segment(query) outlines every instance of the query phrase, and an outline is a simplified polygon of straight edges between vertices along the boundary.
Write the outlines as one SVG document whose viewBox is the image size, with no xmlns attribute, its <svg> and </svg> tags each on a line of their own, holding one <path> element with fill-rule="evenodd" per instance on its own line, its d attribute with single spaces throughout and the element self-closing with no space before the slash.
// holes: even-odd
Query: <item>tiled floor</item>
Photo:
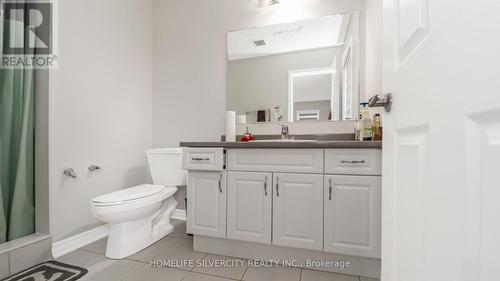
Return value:
<svg viewBox="0 0 500 281">
<path fill-rule="evenodd" d="M 58 259 L 59 261 L 86 268 L 90 271 L 85 277 L 79 280 L 101 281 L 207 281 L 228 281 L 235 280 L 260 281 L 377 281 L 372 279 L 361 278 L 354 276 L 322 272 L 304 269 L 283 267 L 248 267 L 244 260 L 233 267 L 216 267 L 210 266 L 200 267 L 184 265 L 177 268 L 161 267 L 150 267 L 149 263 L 151 259 L 168 260 L 172 259 L 179 260 L 192 260 L 196 261 L 203 260 L 209 265 L 216 260 L 230 259 L 226 257 L 203 253 L 194 251 L 190 237 L 185 234 L 185 221 L 174 221 L 175 231 L 153 245 L 123 260 L 115 260 L 107 259 L 104 255 L 107 240 L 101 240 L 66 255 Z"/>
</svg>

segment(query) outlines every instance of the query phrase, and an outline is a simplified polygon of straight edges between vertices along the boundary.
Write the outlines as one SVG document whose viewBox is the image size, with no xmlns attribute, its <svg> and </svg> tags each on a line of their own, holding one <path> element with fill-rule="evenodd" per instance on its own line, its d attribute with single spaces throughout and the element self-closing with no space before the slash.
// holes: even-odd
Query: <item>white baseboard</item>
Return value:
<svg viewBox="0 0 500 281">
<path fill-rule="evenodd" d="M 109 235 L 109 225 L 106 224 L 90 230 L 79 234 L 56 242 L 52 244 L 52 252 L 54 259 L 76 250 L 82 247 L 92 243 L 105 237 Z"/>
<path fill-rule="evenodd" d="M 179 209 L 175 209 L 173 212 L 171 217 L 172 219 L 183 220 L 185 221 L 186 219 L 186 210 Z"/>
</svg>

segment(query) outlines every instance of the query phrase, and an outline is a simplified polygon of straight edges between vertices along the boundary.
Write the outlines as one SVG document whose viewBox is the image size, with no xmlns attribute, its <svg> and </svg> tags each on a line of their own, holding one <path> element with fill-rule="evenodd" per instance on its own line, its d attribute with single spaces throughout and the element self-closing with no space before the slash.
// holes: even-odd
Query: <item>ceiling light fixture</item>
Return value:
<svg viewBox="0 0 500 281">
<path fill-rule="evenodd" d="M 281 3 L 280 2 L 280 0 L 259 0 L 255 1 L 257 2 L 257 7 L 262 8 L 277 4 Z"/>
</svg>

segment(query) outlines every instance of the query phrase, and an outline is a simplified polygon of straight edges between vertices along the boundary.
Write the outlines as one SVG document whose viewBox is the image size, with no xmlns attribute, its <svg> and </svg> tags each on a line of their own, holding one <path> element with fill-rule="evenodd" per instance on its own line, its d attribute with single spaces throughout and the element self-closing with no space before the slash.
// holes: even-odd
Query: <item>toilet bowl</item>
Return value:
<svg viewBox="0 0 500 281">
<path fill-rule="evenodd" d="M 105 222 L 109 223 L 110 227 L 106 252 L 107 257 L 113 259 L 122 259 L 135 253 L 147 247 L 172 232 L 174 228 L 169 221 L 177 203 L 173 196 L 179 186 L 186 185 L 187 174 L 181 167 L 182 148 L 170 148 L 168 149 L 153 149 L 146 152 L 151 173 L 153 184 L 144 184 L 131 187 L 96 197 L 91 200 L 92 214 L 97 218 Z"/>
</svg>

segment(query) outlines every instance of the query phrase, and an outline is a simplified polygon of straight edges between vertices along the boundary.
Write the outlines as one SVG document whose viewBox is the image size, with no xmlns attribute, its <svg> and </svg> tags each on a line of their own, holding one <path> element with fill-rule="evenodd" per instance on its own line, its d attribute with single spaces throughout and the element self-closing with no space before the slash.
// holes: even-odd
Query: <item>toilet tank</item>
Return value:
<svg viewBox="0 0 500 281">
<path fill-rule="evenodd" d="M 169 186 L 183 186 L 187 184 L 187 172 L 181 168 L 182 160 L 182 148 L 162 148 L 160 149 L 151 149 L 146 151 L 149 168 L 152 178 L 154 184 Z"/>
</svg>

